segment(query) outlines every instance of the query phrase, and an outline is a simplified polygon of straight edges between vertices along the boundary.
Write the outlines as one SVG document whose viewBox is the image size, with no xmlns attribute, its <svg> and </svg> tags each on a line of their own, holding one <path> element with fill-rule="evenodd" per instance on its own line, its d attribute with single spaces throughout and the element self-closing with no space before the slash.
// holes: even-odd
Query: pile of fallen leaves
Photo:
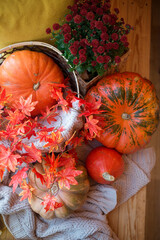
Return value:
<svg viewBox="0 0 160 240">
<path fill-rule="evenodd" d="M 71 184 L 74 185 L 78 184 L 75 177 L 82 173 L 82 172 L 76 169 L 77 158 L 76 147 L 85 141 L 91 140 L 97 136 L 101 130 L 97 123 L 103 119 L 98 119 L 94 117 L 102 111 L 99 110 L 102 102 L 96 101 L 91 103 L 87 102 L 83 99 L 77 97 L 77 94 L 73 92 L 66 85 L 60 84 L 52 84 L 51 89 L 51 95 L 58 103 L 50 108 L 50 109 L 46 107 L 46 111 L 39 116 L 31 117 L 31 113 L 35 107 L 37 102 L 32 102 L 32 95 L 25 99 L 22 97 L 15 102 L 11 107 L 8 103 L 11 96 L 6 94 L 5 90 L 1 88 L 0 97 L 0 118 L 1 122 L 0 135 L 0 179 L 3 180 L 4 172 L 9 171 L 12 176 L 9 185 L 13 187 L 13 192 L 15 192 L 18 185 L 22 190 L 20 193 L 21 201 L 27 198 L 30 202 L 34 188 L 28 183 L 28 174 L 30 170 L 34 172 L 37 178 L 39 178 L 43 184 L 45 183 L 48 189 L 56 182 L 62 187 L 64 186 L 69 189 Z M 56 121 L 57 109 L 61 108 L 63 111 L 67 111 L 72 108 L 75 101 L 78 101 L 79 107 L 79 113 L 78 117 L 83 118 L 84 125 L 79 131 L 75 131 L 70 139 L 67 140 L 62 148 L 60 148 L 58 153 L 56 152 L 62 139 L 61 133 L 65 130 L 65 126 L 61 126 L 58 128 L 48 128 L 41 124 L 39 120 L 46 120 L 50 123 Z M 34 143 L 28 145 L 22 140 L 31 138 L 34 135 L 39 142 L 45 141 L 44 149 L 49 147 L 49 151 L 44 154 L 42 151 L 35 147 Z M 44 197 L 42 204 L 47 206 L 46 210 L 48 210 L 48 202 L 52 203 L 54 209 L 62 206 L 55 201 L 51 201 L 55 197 L 46 193 L 46 197 Z M 44 160 L 48 166 L 47 171 L 42 175 L 33 167 L 36 162 L 40 163 Z"/>
</svg>

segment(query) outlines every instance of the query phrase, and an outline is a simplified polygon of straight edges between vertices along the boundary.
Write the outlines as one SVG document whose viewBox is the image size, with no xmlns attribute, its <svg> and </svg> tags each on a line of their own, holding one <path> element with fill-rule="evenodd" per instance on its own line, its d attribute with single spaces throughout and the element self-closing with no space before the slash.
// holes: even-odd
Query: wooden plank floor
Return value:
<svg viewBox="0 0 160 240">
<path fill-rule="evenodd" d="M 126 69 L 125 70 L 138 72 L 147 78 L 151 79 L 155 86 L 160 99 L 160 53 L 158 50 L 158 46 L 160 50 L 160 19 L 159 15 L 160 5 L 160 1 L 152 0 L 152 15 L 151 40 L 150 38 L 151 8 L 151 0 L 112 0 L 112 6 L 120 9 L 121 16 L 125 18 L 125 22 L 137 27 L 131 35 L 129 40 L 132 51 L 127 63 Z M 109 217 L 109 223 L 118 236 L 120 240 L 160 240 L 160 234 L 159 230 L 160 222 L 160 213 L 159 209 L 160 203 L 160 150 L 159 146 L 160 140 L 160 126 L 154 135 L 150 144 L 155 147 L 157 158 L 157 162 L 152 174 L 152 181 L 148 184 L 147 188 L 143 188 L 137 195 L 133 197 L 119 208 L 112 212 Z M 0 240 L 12 240 L 14 239 L 6 229 L 0 237 Z M 150 39 L 151 41 L 151 53 L 150 50 Z"/>
<path fill-rule="evenodd" d="M 151 18 L 151 0 L 116 0 L 112 1 L 114 7 L 118 7 L 121 15 L 124 19 L 126 23 L 128 23 L 136 29 L 130 34 L 129 39 L 131 53 L 128 59 L 126 68 L 124 70 L 136 72 L 140 74 L 144 77 L 149 79 L 150 75 L 150 40 Z M 120 240 L 145 240 L 145 218 L 146 196 L 146 186 L 134 196 L 125 203 L 121 205 L 118 209 L 113 210 L 109 215 L 109 223 L 112 228 L 117 235 Z M 153 238 L 149 240 L 154 240 Z"/>
</svg>

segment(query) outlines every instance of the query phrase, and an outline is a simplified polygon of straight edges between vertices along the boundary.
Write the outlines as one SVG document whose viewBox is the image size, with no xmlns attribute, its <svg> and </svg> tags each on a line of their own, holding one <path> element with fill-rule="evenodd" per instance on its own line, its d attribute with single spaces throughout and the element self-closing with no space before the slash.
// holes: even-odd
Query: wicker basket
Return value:
<svg viewBox="0 0 160 240">
<path fill-rule="evenodd" d="M 97 82 L 104 76 L 111 74 L 115 72 L 115 70 L 118 71 L 124 71 L 125 65 L 126 63 L 131 50 L 128 51 L 128 52 L 124 54 L 121 58 L 121 62 L 115 66 L 111 67 L 108 71 L 107 70 L 103 76 L 100 76 L 98 75 L 92 79 L 88 82 L 84 80 L 81 76 L 76 73 L 79 84 L 80 90 L 81 95 L 85 96 L 86 92 L 93 86 L 96 85 Z"/>
<path fill-rule="evenodd" d="M 31 41 L 27 42 L 22 42 L 13 44 L 1 49 L 0 52 L 0 63 L 2 63 L 5 59 L 9 55 L 18 50 L 29 50 L 41 52 L 47 55 L 53 59 L 61 69 L 65 77 L 69 77 L 70 85 L 71 89 L 76 92 L 77 92 L 77 96 L 79 97 L 79 84 L 77 78 L 77 77 L 74 71 L 71 72 L 68 64 L 66 59 L 62 56 L 62 54 L 58 49 L 51 45 L 43 42 L 34 41 Z"/>
</svg>

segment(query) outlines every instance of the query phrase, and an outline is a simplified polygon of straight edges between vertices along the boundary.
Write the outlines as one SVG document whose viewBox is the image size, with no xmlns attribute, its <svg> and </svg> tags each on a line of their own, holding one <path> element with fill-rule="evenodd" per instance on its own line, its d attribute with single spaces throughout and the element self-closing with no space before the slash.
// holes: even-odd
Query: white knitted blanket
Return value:
<svg viewBox="0 0 160 240">
<path fill-rule="evenodd" d="M 16 239 L 24 240 L 38 240 L 42 239 L 47 240 L 96 240 L 117 240 L 117 238 L 109 226 L 106 218 L 106 214 L 127 200 L 132 196 L 150 181 L 150 172 L 154 166 L 156 157 L 153 148 L 147 148 L 130 155 L 124 155 L 125 165 L 125 169 L 124 173 L 112 186 L 96 184 L 95 182 L 91 181 L 91 185 L 86 202 L 80 209 L 64 219 L 43 220 L 43 219 L 32 211 L 27 201 L 19 202 L 19 197 L 17 193 L 12 194 L 12 189 L 8 185 L 8 176 L 6 173 L 3 183 L 0 183 L 0 214 L 2 214 L 6 225 Z M 81 164 L 83 164 L 87 155 L 92 148 L 100 145 L 98 142 L 94 141 L 88 145 L 84 145 L 78 148 L 77 150 L 79 158 Z"/>
</svg>

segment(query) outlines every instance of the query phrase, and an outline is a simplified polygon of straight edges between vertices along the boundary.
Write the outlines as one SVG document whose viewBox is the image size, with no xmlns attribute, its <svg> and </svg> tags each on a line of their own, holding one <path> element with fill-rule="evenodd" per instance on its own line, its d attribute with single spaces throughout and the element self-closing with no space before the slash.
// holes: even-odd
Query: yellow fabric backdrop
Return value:
<svg viewBox="0 0 160 240">
<path fill-rule="evenodd" d="M 0 0 L 0 49 L 11 44 L 24 41 L 37 40 L 52 43 L 50 40 L 51 35 L 47 35 L 45 31 L 48 27 L 52 28 L 53 23 L 61 21 L 67 12 L 67 6 L 73 4 L 74 0 Z"/>
</svg>

